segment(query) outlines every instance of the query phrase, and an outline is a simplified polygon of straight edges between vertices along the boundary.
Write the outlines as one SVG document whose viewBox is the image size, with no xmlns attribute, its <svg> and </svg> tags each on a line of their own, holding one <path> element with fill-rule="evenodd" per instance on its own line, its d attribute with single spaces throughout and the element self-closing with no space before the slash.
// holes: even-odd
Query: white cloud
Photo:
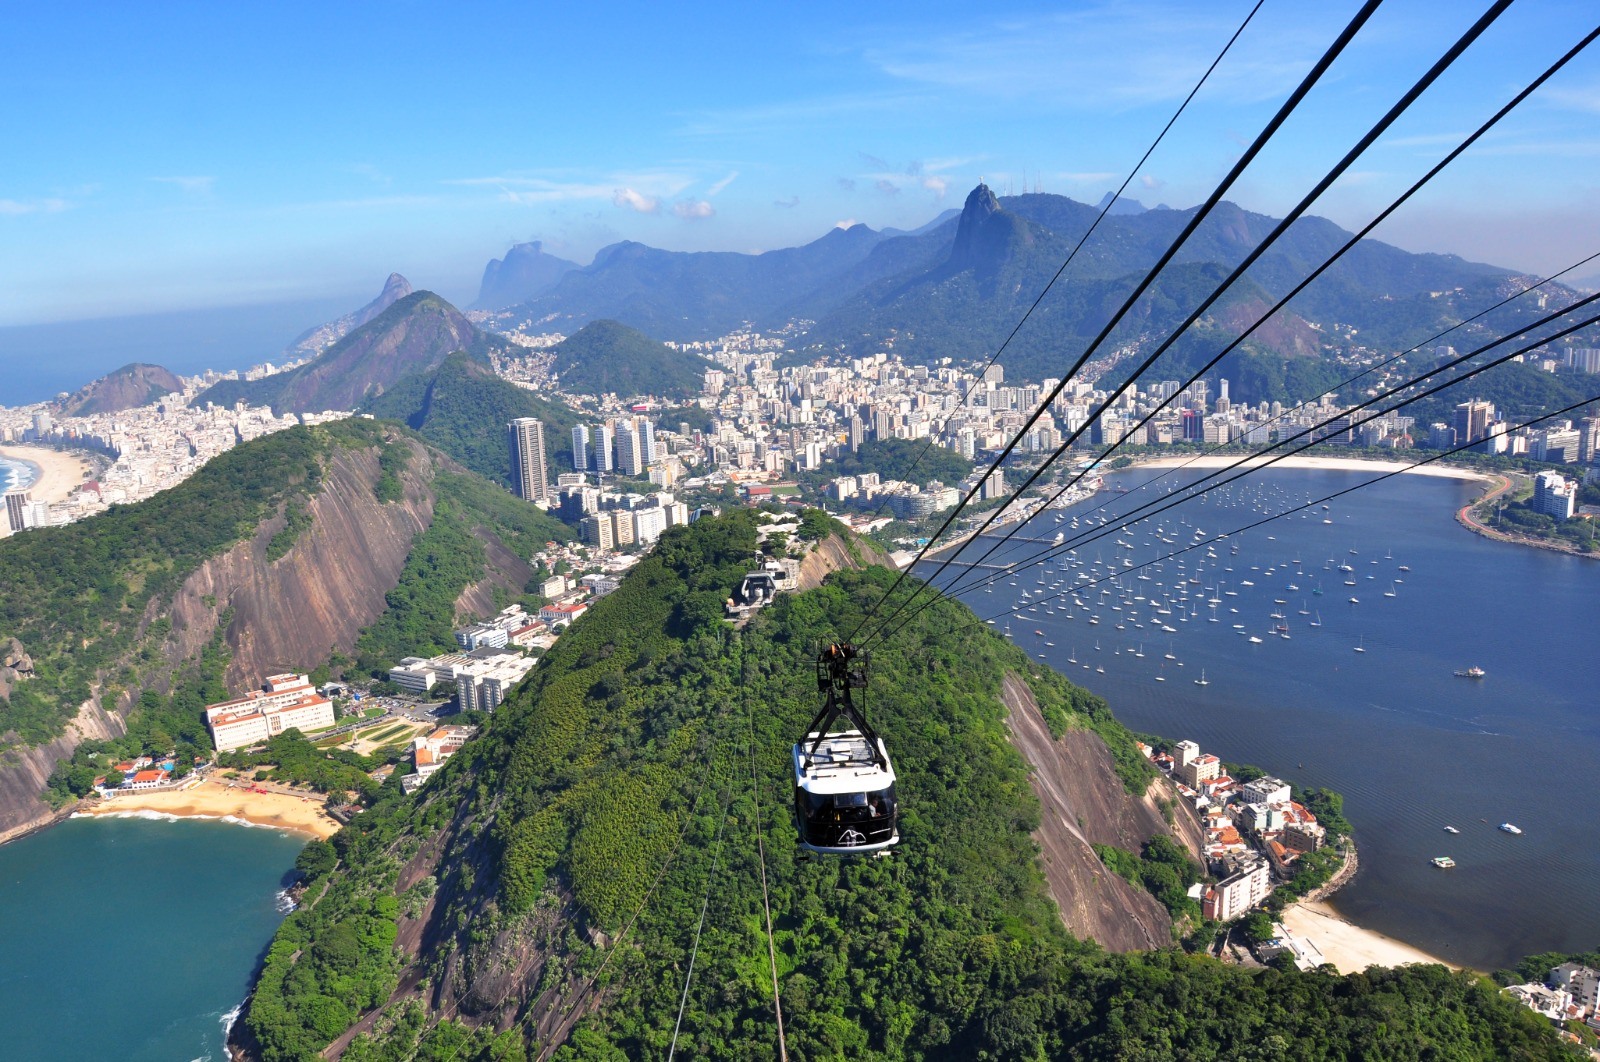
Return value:
<svg viewBox="0 0 1600 1062">
<path fill-rule="evenodd" d="M 209 194 L 212 190 L 216 178 L 212 176 L 157 176 L 148 179 L 155 182 L 174 185 L 186 193 L 193 194 Z"/>
<path fill-rule="evenodd" d="M 897 195 L 901 188 L 892 180 L 885 178 L 881 178 L 875 181 L 875 188 L 881 193 L 885 195 Z"/>
<path fill-rule="evenodd" d="M 656 196 L 646 195 L 631 188 L 614 189 L 612 196 L 612 201 L 615 206 L 631 209 L 637 212 L 651 214 L 659 213 L 661 206 L 661 199 Z"/>
<path fill-rule="evenodd" d="M 704 200 L 695 200 L 691 198 L 678 201 L 672 206 L 672 212 L 676 217 L 687 220 L 698 220 L 707 219 L 714 216 L 716 212 L 711 203 Z"/>
<path fill-rule="evenodd" d="M 1140 183 L 1145 189 L 1155 190 L 1165 186 L 1165 181 L 1152 175 L 1146 174 L 1140 177 Z"/>
<path fill-rule="evenodd" d="M 1033 99 L 1075 110 L 1130 107 L 1182 99 L 1238 24 L 1238 13 L 1218 6 L 1157 0 L 1078 4 L 1073 11 L 1002 21 L 977 17 L 959 32 L 907 37 L 863 49 L 863 59 L 889 76 L 906 83 L 945 87 L 999 99 Z M 1248 32 L 1248 47 L 1237 47 L 1209 78 L 1207 92 L 1211 98 L 1250 103 L 1272 98 L 1292 85 L 1322 47 L 1339 12 L 1314 10 L 1291 23 L 1259 21 Z"/>
<path fill-rule="evenodd" d="M 0 199 L 0 216 L 18 216 L 39 213 L 57 213 L 67 209 L 69 204 L 61 198 L 49 198 L 27 201 L 7 199 Z"/>
<path fill-rule="evenodd" d="M 845 230 L 852 228 L 861 223 L 854 218 L 850 218 L 839 221 L 834 228 Z"/>
<path fill-rule="evenodd" d="M 934 176 L 926 176 L 921 181 L 922 187 L 933 192 L 936 198 L 941 200 L 946 196 L 949 186 L 949 181 L 945 178 Z"/>
<path fill-rule="evenodd" d="M 715 197 L 741 175 L 738 170 L 734 170 L 726 176 L 712 185 L 707 192 L 707 198 Z"/>
</svg>

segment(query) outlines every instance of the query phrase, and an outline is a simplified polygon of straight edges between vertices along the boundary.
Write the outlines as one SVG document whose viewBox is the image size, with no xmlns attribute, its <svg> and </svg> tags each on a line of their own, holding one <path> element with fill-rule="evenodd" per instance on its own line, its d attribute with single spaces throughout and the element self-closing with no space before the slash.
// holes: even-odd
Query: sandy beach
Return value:
<svg viewBox="0 0 1600 1062">
<path fill-rule="evenodd" d="M 91 467 L 88 462 L 77 456 L 46 448 L 8 444 L 0 449 L 0 457 L 28 462 L 36 466 L 40 472 L 29 489 L 33 500 L 53 503 L 65 500 L 90 475 Z"/>
<path fill-rule="evenodd" d="M 1467 469 L 1431 464 L 1408 469 L 1410 462 L 1310 456 L 1293 456 L 1275 462 L 1271 468 L 1369 472 L 1379 474 L 1403 470 L 1411 474 L 1453 479 L 1491 481 L 1495 478 L 1488 474 Z M 1168 469 L 1182 466 L 1204 469 L 1230 468 L 1240 457 L 1219 454 L 1191 458 L 1181 457 L 1165 457 L 1138 461 L 1132 468 Z M 1240 468 L 1254 468 L 1266 463 L 1271 458 L 1260 458 L 1245 462 Z"/>
<path fill-rule="evenodd" d="M 295 831 L 326 839 L 341 829 L 340 824 L 325 813 L 321 796 L 300 797 L 277 793 L 255 793 L 229 786 L 220 780 L 207 779 L 189 789 L 129 794 L 99 801 L 79 812 L 90 815 L 168 815 L 181 818 L 235 819 L 255 825 Z"/>
<path fill-rule="evenodd" d="M 1416 963 L 1437 963 L 1457 970 L 1459 966 L 1377 932 L 1359 927 L 1341 917 L 1331 906 L 1322 902 L 1304 902 L 1293 905 L 1283 912 L 1281 922 L 1292 935 L 1313 941 L 1332 965 L 1342 974 L 1359 972 L 1372 965 L 1393 966 Z"/>
</svg>

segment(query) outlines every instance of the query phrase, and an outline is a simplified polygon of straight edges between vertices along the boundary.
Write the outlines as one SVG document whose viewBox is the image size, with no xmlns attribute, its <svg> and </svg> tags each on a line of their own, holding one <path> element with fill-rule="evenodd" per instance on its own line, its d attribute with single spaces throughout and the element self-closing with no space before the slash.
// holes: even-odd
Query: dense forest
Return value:
<svg viewBox="0 0 1600 1062">
<path fill-rule="evenodd" d="M 1030 683 L 1053 731 L 1090 726 L 1109 743 L 1130 789 L 1141 793 L 1151 770 L 1103 702 L 1043 669 L 948 600 L 923 611 L 874 655 L 866 708 L 892 749 L 904 806 L 901 846 L 886 860 L 800 862 L 787 807 L 792 784 L 788 747 L 817 706 L 812 667 L 817 643 L 849 631 L 894 578 L 884 569 L 836 573 L 821 590 L 781 598 L 740 632 L 721 622 L 719 605 L 755 547 L 755 516 L 745 511 L 669 531 L 623 583 L 567 634 L 475 740 L 411 800 L 385 786 L 372 809 L 332 841 L 337 860 L 315 859 L 305 905 L 285 922 L 269 953 L 244 1023 L 266 1062 L 311 1058 L 365 1015 L 343 1057 L 368 1061 L 555 1058 L 570 1062 L 665 1056 L 684 1001 L 677 1050 L 694 1059 L 770 1059 L 776 1046 L 772 985 L 778 983 L 789 1053 L 796 1059 L 1279 1058 L 1564 1058 L 1548 1026 L 1477 977 L 1424 966 L 1352 976 L 1232 967 L 1177 951 L 1116 955 L 1067 935 L 1045 890 L 1032 835 L 1040 819 L 1025 763 L 1008 740 L 997 689 L 1008 671 Z M 1159 845 L 1114 868 L 1164 893 L 1193 872 Z M 769 963 L 764 892 L 771 899 L 774 969 Z"/>
</svg>

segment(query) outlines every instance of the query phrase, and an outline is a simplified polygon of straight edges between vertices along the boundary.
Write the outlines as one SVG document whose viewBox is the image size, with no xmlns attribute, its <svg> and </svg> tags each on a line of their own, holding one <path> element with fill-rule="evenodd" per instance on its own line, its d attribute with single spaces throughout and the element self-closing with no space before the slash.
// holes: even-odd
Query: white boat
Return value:
<svg viewBox="0 0 1600 1062">
<path fill-rule="evenodd" d="M 1205 672 L 1203 668 L 1201 677 L 1193 681 L 1196 685 L 1203 686 L 1210 685 L 1205 675 Z"/>
<path fill-rule="evenodd" d="M 1520 835 L 1524 832 L 1518 827 L 1508 822 L 1500 824 L 1499 829 L 1504 832 L 1515 835 Z"/>
<path fill-rule="evenodd" d="M 1448 825 L 1444 827 L 1445 832 L 1453 834 L 1459 834 L 1460 830 L 1453 826 Z"/>
</svg>

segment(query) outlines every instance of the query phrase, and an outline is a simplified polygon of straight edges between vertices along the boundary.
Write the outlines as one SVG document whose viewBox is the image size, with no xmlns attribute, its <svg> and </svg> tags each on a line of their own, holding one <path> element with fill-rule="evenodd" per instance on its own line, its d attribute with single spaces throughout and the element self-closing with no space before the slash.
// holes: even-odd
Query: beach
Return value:
<svg viewBox="0 0 1600 1062">
<path fill-rule="evenodd" d="M 326 814 L 321 795 L 297 796 L 275 792 L 250 792 L 247 788 L 230 786 L 219 779 L 208 778 L 187 789 L 132 793 L 90 803 L 77 813 L 92 816 L 162 816 L 234 820 L 254 825 L 295 831 L 326 839 L 338 831 L 342 825 Z"/>
<path fill-rule="evenodd" d="M 89 462 L 76 455 L 45 448 L 8 444 L 0 448 L 0 457 L 31 464 L 38 469 L 34 482 L 26 488 L 35 502 L 55 503 L 66 500 L 88 477 L 92 470 Z"/>
<path fill-rule="evenodd" d="M 1300 469 L 1384 473 L 1402 471 L 1411 474 L 1453 479 L 1493 481 L 1496 477 L 1473 470 L 1435 464 L 1410 467 L 1411 462 L 1313 456 L 1292 456 L 1273 462 L 1271 467 L 1277 469 Z M 1138 461 L 1132 468 L 1167 469 L 1183 467 L 1202 469 L 1230 468 L 1240 460 L 1239 455 L 1218 454 L 1192 457 L 1163 457 Z M 1257 458 L 1243 462 L 1239 467 L 1253 469 L 1267 463 L 1271 458 Z"/>
<path fill-rule="evenodd" d="M 1280 921 L 1291 935 L 1311 941 L 1341 974 L 1360 972 L 1373 965 L 1390 967 L 1415 963 L 1436 963 L 1458 970 L 1460 966 L 1374 931 L 1352 924 L 1325 902 L 1301 902 L 1284 909 Z"/>
</svg>

